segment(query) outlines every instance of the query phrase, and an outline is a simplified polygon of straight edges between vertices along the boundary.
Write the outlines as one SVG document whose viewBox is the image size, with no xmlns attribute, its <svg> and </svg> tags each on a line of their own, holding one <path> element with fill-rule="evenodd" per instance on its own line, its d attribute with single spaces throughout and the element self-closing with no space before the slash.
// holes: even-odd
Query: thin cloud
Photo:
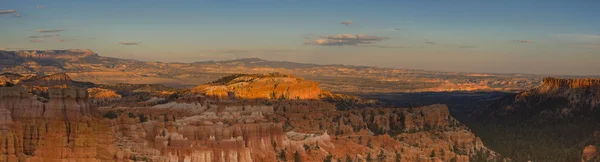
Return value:
<svg viewBox="0 0 600 162">
<path fill-rule="evenodd" d="M 339 23 L 345 25 L 347 26 L 352 24 L 353 22 L 350 20 L 345 20 Z"/>
<path fill-rule="evenodd" d="M 364 44 L 370 44 L 388 39 L 387 37 L 372 36 L 368 36 L 363 34 L 351 35 L 353 34 L 337 34 L 339 35 L 331 36 L 323 36 L 318 39 L 315 40 L 305 41 L 304 45 L 311 45 L 332 46 L 345 46 L 349 45 L 354 46 Z"/>
<path fill-rule="evenodd" d="M 41 36 L 30 36 L 27 38 L 47 38 L 57 36 L 57 37 L 61 35 L 43 35 Z"/>
<path fill-rule="evenodd" d="M 600 35 L 581 34 L 556 34 L 553 36 L 558 37 L 572 38 L 579 39 L 600 39 Z"/>
<path fill-rule="evenodd" d="M 56 41 L 61 43 L 64 42 L 68 42 L 76 40 L 74 39 L 66 39 L 58 38 L 60 39 L 56 39 Z"/>
<path fill-rule="evenodd" d="M 397 31 L 404 30 L 399 28 L 394 28 L 393 30 Z"/>
<path fill-rule="evenodd" d="M 36 29 L 36 32 L 41 33 L 49 33 L 58 32 L 67 31 L 65 29 L 51 30 L 38 29 L 37 31 Z"/>
<path fill-rule="evenodd" d="M 534 41 L 528 40 L 512 40 L 513 42 L 522 43 L 531 43 Z"/>
<path fill-rule="evenodd" d="M 36 8 L 40 9 L 45 8 L 45 6 L 36 6 Z"/>
<path fill-rule="evenodd" d="M 381 48 L 389 49 L 392 48 L 406 48 L 403 46 L 398 46 L 382 45 L 363 45 L 366 47 Z"/>
<path fill-rule="evenodd" d="M 32 40 L 29 41 L 35 43 L 40 43 L 44 42 L 44 40 L 38 39 L 34 39 Z"/>
<path fill-rule="evenodd" d="M 15 10 L 2 10 L 1 12 L 0 10 L 0 14 L 9 14 L 14 13 L 17 11 Z"/>
<path fill-rule="evenodd" d="M 118 42 L 118 44 L 125 45 L 138 45 L 142 42 L 133 42 L 129 41 L 127 42 Z"/>
<path fill-rule="evenodd" d="M 21 15 L 19 14 L 13 14 L 12 17 L 21 17 Z"/>
</svg>

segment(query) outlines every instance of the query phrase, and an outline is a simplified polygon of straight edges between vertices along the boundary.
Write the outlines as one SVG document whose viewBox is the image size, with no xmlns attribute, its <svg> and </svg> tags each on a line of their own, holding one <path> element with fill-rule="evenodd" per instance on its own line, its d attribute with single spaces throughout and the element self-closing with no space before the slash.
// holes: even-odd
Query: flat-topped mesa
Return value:
<svg viewBox="0 0 600 162">
<path fill-rule="evenodd" d="M 69 50 L 31 50 L 15 51 L 16 55 L 22 57 L 26 58 L 45 59 L 66 59 L 75 60 L 86 57 L 94 55 L 98 55 L 96 53 L 90 50 L 87 50 L 71 49 Z"/>
<path fill-rule="evenodd" d="M 51 75 L 40 77 L 36 79 L 23 81 L 24 82 L 20 82 L 20 84 L 25 85 L 41 85 L 46 86 L 65 85 L 72 85 L 74 84 L 71 78 L 65 73 L 57 73 Z"/>
<path fill-rule="evenodd" d="M 319 83 L 288 75 L 278 74 L 268 74 L 264 75 L 256 74 L 251 74 L 247 75 L 235 75 L 227 76 L 210 84 L 200 85 L 191 91 L 204 94 L 209 97 L 228 98 L 255 99 L 319 99 L 320 95 L 323 91 L 319 87 Z"/>
<path fill-rule="evenodd" d="M 69 87 L 69 88 L 48 88 L 49 101 L 45 102 L 39 101 L 36 96 L 31 95 L 28 89 L 23 87 L 18 86 L 16 87 L 0 87 L 0 109 L 5 109 L 11 112 L 10 114 L 14 120 L 27 119 L 46 119 L 62 121 L 71 120 L 76 120 L 85 117 L 92 117 L 92 109 L 87 101 L 88 97 L 88 93 L 86 89 Z"/>
<path fill-rule="evenodd" d="M 600 78 L 591 78 L 571 79 L 561 79 L 557 78 L 547 77 L 548 78 L 544 78 L 543 83 L 544 86 L 558 87 L 569 88 L 581 88 L 596 87 L 600 87 Z"/>
</svg>

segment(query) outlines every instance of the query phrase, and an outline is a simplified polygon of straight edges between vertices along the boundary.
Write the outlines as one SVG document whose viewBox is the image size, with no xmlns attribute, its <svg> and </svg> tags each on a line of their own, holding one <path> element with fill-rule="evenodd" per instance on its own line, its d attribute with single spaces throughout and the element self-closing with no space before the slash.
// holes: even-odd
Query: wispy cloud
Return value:
<svg viewBox="0 0 600 162">
<path fill-rule="evenodd" d="M 381 48 L 407 48 L 403 46 L 399 46 L 385 45 L 363 45 L 366 47 Z"/>
<path fill-rule="evenodd" d="M 19 14 L 13 14 L 12 17 L 21 17 L 21 15 Z"/>
<path fill-rule="evenodd" d="M 35 30 L 39 33 L 47 33 L 58 32 L 67 31 L 64 29 L 51 30 L 37 29 L 39 30 Z"/>
<path fill-rule="evenodd" d="M 553 36 L 558 37 L 568 38 L 581 39 L 600 39 L 600 35 L 583 34 L 556 34 Z"/>
<path fill-rule="evenodd" d="M 36 8 L 40 9 L 45 8 L 45 6 L 36 6 Z"/>
<path fill-rule="evenodd" d="M 57 39 L 56 40 L 56 41 L 61 43 L 64 42 L 68 42 L 76 40 L 74 39 L 65 39 L 59 38 Z"/>
<path fill-rule="evenodd" d="M 15 10 L 2 10 L 1 12 L 0 10 L 0 14 L 9 14 L 14 13 L 17 11 Z"/>
<path fill-rule="evenodd" d="M 512 42 L 523 43 L 531 43 L 534 41 L 530 40 L 512 40 Z"/>
<path fill-rule="evenodd" d="M 337 34 L 339 35 L 331 36 L 323 36 L 319 39 L 307 41 L 305 41 L 304 45 L 312 45 L 333 46 L 341 46 L 350 45 L 352 46 L 364 44 L 370 44 L 384 40 L 389 38 L 385 37 L 373 36 L 369 36 L 362 34 L 353 35 L 351 34 Z"/>
<path fill-rule="evenodd" d="M 47 38 L 57 36 L 57 37 L 61 35 L 56 34 L 58 35 L 49 35 L 35 36 L 30 36 L 27 38 Z"/>
<path fill-rule="evenodd" d="M 350 20 L 345 20 L 339 23 L 345 25 L 347 26 L 352 24 L 353 22 Z"/>
<path fill-rule="evenodd" d="M 428 44 L 437 44 L 435 42 L 429 41 L 427 40 L 423 43 Z"/>
<path fill-rule="evenodd" d="M 126 41 L 122 42 L 118 42 L 118 44 L 125 45 L 137 45 L 141 43 L 141 42 Z"/>
<path fill-rule="evenodd" d="M 38 39 L 34 39 L 32 40 L 29 41 L 35 43 L 40 43 L 44 42 L 44 40 Z"/>
</svg>

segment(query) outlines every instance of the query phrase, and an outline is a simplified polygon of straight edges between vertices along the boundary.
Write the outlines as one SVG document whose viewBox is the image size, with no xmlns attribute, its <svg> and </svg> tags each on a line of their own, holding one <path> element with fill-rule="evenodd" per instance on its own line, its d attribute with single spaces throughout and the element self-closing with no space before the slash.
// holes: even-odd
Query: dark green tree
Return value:
<svg viewBox="0 0 600 162">
<path fill-rule="evenodd" d="M 332 162 L 332 156 L 330 152 L 323 160 L 323 162 Z"/>
<path fill-rule="evenodd" d="M 381 149 L 377 157 L 378 160 L 381 161 L 385 161 L 386 157 L 385 153 L 384 153 L 383 149 Z"/>
<path fill-rule="evenodd" d="M 346 157 L 346 162 L 352 162 L 352 160 L 350 156 L 350 155 L 347 154 Z"/>
<path fill-rule="evenodd" d="M 287 161 L 286 154 L 285 150 L 282 149 L 279 154 L 278 157 L 280 159 L 284 161 Z"/>
<path fill-rule="evenodd" d="M 294 154 L 294 162 L 302 162 L 302 159 L 298 151 L 297 150 Z"/>
<path fill-rule="evenodd" d="M 371 157 L 371 153 L 368 153 L 366 159 L 367 162 L 372 162 L 373 160 L 372 155 Z"/>
</svg>

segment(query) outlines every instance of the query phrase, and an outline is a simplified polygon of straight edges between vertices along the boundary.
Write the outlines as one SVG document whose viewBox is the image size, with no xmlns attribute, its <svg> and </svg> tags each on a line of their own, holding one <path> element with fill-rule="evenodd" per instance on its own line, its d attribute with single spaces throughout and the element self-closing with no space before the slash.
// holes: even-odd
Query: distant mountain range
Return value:
<svg viewBox="0 0 600 162">
<path fill-rule="evenodd" d="M 90 50 L 26 50 L 22 51 L 0 51 L 0 69 L 5 72 L 24 74 L 35 74 L 42 75 L 66 72 L 73 80 L 111 84 L 122 83 L 145 84 L 163 84 L 175 87 L 190 87 L 211 81 L 230 74 L 243 73 L 268 73 L 277 72 L 291 74 L 320 82 L 324 89 L 334 92 L 367 92 L 371 93 L 390 92 L 434 92 L 469 91 L 492 91 L 515 92 L 521 91 L 535 87 L 540 84 L 543 77 L 535 75 L 513 74 L 459 73 L 371 67 L 367 66 L 339 65 L 324 65 L 299 63 L 284 61 L 270 61 L 257 58 L 250 58 L 222 61 L 209 61 L 189 63 L 177 63 L 147 62 L 134 60 L 105 57 L 99 55 Z"/>
</svg>

